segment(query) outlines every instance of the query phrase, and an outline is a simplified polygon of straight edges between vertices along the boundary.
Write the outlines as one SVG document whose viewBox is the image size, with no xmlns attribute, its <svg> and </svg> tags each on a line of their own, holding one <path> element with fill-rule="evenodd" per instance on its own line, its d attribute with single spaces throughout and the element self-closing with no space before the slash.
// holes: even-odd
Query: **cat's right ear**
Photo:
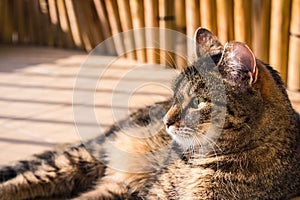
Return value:
<svg viewBox="0 0 300 200">
<path fill-rule="evenodd" d="M 194 38 L 196 45 L 195 54 L 196 52 L 197 58 L 198 58 L 212 55 L 220 53 L 222 53 L 223 49 L 223 46 L 214 34 L 208 30 L 200 27 L 195 31 Z"/>
<path fill-rule="evenodd" d="M 256 59 L 253 53 L 249 47 L 246 44 L 238 42 L 229 42 L 225 45 L 224 50 L 221 59 L 219 62 L 218 67 L 220 72 L 223 76 L 225 78 L 240 85 L 244 84 L 243 83 L 251 85 L 257 81 L 258 74 L 258 70 L 256 64 Z"/>
</svg>

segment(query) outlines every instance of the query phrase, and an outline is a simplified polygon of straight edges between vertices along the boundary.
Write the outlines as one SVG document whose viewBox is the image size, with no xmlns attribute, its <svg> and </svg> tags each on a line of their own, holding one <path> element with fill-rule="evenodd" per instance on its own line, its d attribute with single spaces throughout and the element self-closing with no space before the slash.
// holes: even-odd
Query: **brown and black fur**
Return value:
<svg viewBox="0 0 300 200">
<path fill-rule="evenodd" d="M 250 49 L 242 43 L 230 42 L 224 46 L 207 30 L 200 28 L 196 33 L 198 61 L 184 70 L 173 83 L 174 95 L 171 101 L 157 103 L 160 107 L 151 111 L 154 118 L 149 116 L 150 107 L 139 110 L 127 119 L 114 126 L 104 135 L 89 141 L 85 145 L 71 146 L 63 150 L 51 151 L 35 156 L 29 161 L 21 161 L 14 166 L 0 168 L 0 199 L 67 199 L 71 198 L 80 199 L 289 199 L 300 196 L 300 118 L 291 105 L 280 77 L 272 68 L 254 57 Z M 210 129 L 221 132 L 217 137 L 207 134 Z M 129 136 L 126 132 L 145 137 L 143 138 Z M 166 128 L 161 128 L 162 118 Z M 194 99 L 200 106 L 195 108 Z M 150 131 L 157 129 L 155 135 Z M 217 85 L 218 80 L 223 85 Z"/>
</svg>

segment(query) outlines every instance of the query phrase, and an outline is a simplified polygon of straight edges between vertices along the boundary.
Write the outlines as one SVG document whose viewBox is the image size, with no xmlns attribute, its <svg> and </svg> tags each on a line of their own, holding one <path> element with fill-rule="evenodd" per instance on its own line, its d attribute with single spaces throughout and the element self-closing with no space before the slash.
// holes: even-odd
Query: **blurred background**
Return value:
<svg viewBox="0 0 300 200">
<path fill-rule="evenodd" d="M 0 160 L 0 164 L 19 159 L 34 153 L 50 148 L 57 143 L 76 142 L 81 139 L 77 132 L 74 122 L 72 96 L 77 73 L 91 51 L 99 44 L 114 35 L 134 29 L 153 27 L 172 29 L 193 38 L 194 32 L 200 26 L 210 30 L 219 37 L 220 41 L 224 44 L 228 41 L 234 40 L 247 43 L 254 52 L 256 57 L 273 66 L 280 74 L 288 89 L 288 93 L 296 110 L 300 110 L 300 47 L 300 0 L 0 0 Z M 126 70 L 134 70 L 135 67 L 148 65 L 144 72 L 140 72 L 127 83 L 129 89 L 131 84 L 147 78 L 158 82 L 167 84 L 171 78 L 159 72 L 155 74 L 158 67 L 165 66 L 172 68 L 182 68 L 188 63 L 183 57 L 157 49 L 140 49 L 121 55 L 117 53 L 138 47 L 140 43 L 159 43 L 163 47 L 169 47 L 189 53 L 187 41 L 181 41 L 158 34 L 146 32 L 139 32 L 139 34 L 125 34 L 121 40 L 117 39 L 105 42 L 105 46 L 99 54 L 97 64 L 93 65 L 90 69 L 105 67 L 103 60 L 114 57 L 119 59 L 114 63 L 100 84 L 102 88 L 96 90 L 95 105 L 83 105 L 95 107 L 95 113 L 102 115 L 101 122 L 102 127 L 108 127 L 114 122 L 111 113 L 111 94 L 116 91 L 122 95 L 132 95 L 132 91 L 128 91 L 125 86 L 123 90 L 114 90 L 118 82 L 124 75 Z M 160 86 L 153 87 L 149 85 L 145 88 L 138 88 L 131 99 L 133 110 L 155 101 L 167 99 L 171 94 L 170 90 Z M 120 104 L 117 109 L 123 110 L 128 109 Z M 82 122 L 83 126 L 94 126 L 86 122 Z M 98 79 L 92 73 L 89 78 Z M 149 70 L 154 73 L 150 75 Z"/>
<path fill-rule="evenodd" d="M 49 46 L 64 48 L 82 49 L 88 52 L 101 42 L 115 34 L 133 29 L 147 27 L 154 27 L 167 28 L 182 32 L 193 38 L 194 31 L 200 26 L 207 28 L 217 35 L 223 43 L 232 40 L 244 42 L 250 46 L 258 58 L 270 64 L 279 71 L 288 88 L 294 90 L 300 90 L 299 48 L 300 44 L 300 20 L 299 16 L 300 8 L 300 0 L 21 0 L 0 0 L 0 42 L 7 44 L 25 44 Z M 156 35 L 138 34 L 120 41 L 113 41 L 107 45 L 107 51 L 102 53 L 108 55 L 117 55 L 116 49 L 125 49 L 134 46 L 136 42 L 148 42 L 152 40 L 157 42 L 166 43 L 163 45 L 178 45 L 179 41 L 173 41 L 169 38 L 161 38 Z M 145 62 L 167 62 L 171 66 L 184 66 L 182 59 L 167 55 L 163 52 L 142 50 L 128 54 L 124 57 Z M 186 44 L 180 44 L 182 49 Z"/>
</svg>

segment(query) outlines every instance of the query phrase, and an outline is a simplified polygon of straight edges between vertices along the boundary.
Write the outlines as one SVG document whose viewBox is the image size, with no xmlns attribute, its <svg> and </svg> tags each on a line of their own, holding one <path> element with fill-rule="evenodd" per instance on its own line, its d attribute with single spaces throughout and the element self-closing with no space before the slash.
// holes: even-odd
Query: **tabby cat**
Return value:
<svg viewBox="0 0 300 200">
<path fill-rule="evenodd" d="M 84 145 L 70 146 L 63 150 L 50 151 L 34 156 L 32 160 L 21 161 L 14 166 L 1 167 L 0 172 L 0 200 L 21 199 L 128 199 L 288 199 L 300 196 L 300 118 L 291 105 L 283 84 L 277 72 L 256 58 L 245 44 L 237 42 L 228 42 L 224 47 L 212 33 L 200 27 L 195 33 L 197 60 L 193 65 L 184 69 L 173 84 L 174 95 L 170 101 L 157 103 L 155 109 L 145 108 L 134 113 L 127 119 L 114 126 L 104 135 L 89 141 Z M 164 122 L 165 128 L 161 127 Z"/>
</svg>

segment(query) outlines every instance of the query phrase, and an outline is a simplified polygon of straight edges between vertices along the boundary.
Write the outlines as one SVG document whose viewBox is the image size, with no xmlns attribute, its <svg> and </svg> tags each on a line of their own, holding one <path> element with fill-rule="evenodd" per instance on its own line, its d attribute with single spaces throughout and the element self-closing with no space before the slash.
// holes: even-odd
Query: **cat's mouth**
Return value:
<svg viewBox="0 0 300 200">
<path fill-rule="evenodd" d="M 202 146 L 203 141 L 202 141 L 205 134 L 209 125 L 209 123 L 204 123 L 206 124 L 202 124 L 200 127 L 194 128 L 195 127 L 179 126 L 173 125 L 166 128 L 167 133 L 171 136 L 173 140 L 186 149 L 190 148 L 192 146 Z"/>
</svg>

